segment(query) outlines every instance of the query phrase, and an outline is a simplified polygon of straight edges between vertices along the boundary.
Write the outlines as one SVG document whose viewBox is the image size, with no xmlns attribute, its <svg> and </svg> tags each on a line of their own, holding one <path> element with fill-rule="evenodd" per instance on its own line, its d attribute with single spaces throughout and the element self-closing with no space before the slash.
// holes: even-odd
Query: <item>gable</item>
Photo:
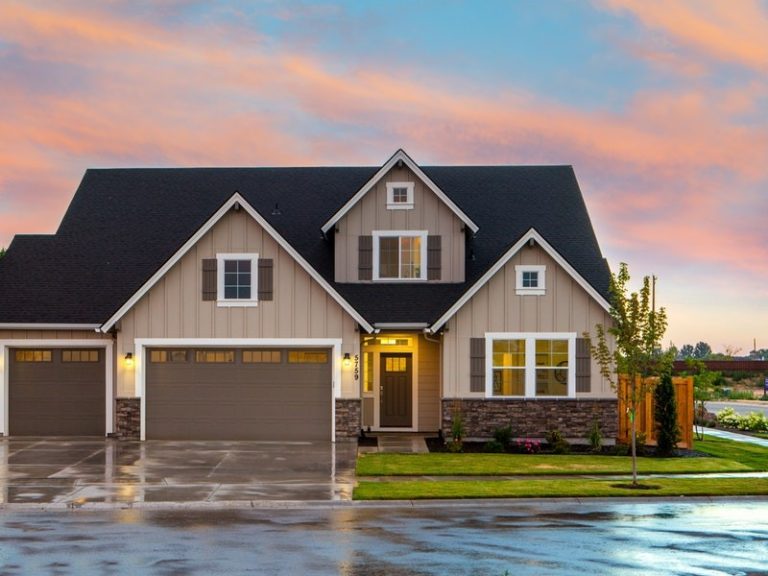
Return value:
<svg viewBox="0 0 768 576">
<path fill-rule="evenodd" d="M 407 165 L 393 167 L 377 181 L 365 195 L 341 217 L 334 227 L 333 236 L 335 260 L 334 281 L 342 283 L 359 281 L 359 240 L 361 236 L 370 236 L 383 232 L 395 231 L 420 233 L 440 239 L 440 282 L 463 282 L 465 259 L 465 224 Z M 404 184 L 411 186 L 412 204 L 406 208 L 391 208 L 389 202 L 392 189 Z"/>
</svg>

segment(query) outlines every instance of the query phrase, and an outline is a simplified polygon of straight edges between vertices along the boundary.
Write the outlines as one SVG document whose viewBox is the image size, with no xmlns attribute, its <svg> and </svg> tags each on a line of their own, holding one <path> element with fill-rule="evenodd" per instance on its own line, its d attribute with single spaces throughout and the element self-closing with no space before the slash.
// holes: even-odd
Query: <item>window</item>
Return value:
<svg viewBox="0 0 768 576">
<path fill-rule="evenodd" d="M 544 295 L 546 290 L 546 284 L 545 277 L 546 267 L 542 265 L 520 265 L 515 266 L 516 274 L 516 293 L 519 295 Z"/>
<path fill-rule="evenodd" d="M 385 357 L 385 372 L 407 372 L 407 357 Z"/>
<path fill-rule="evenodd" d="M 394 210 L 401 209 L 412 209 L 414 206 L 414 182 L 391 182 L 386 184 L 387 194 L 387 209 Z"/>
<path fill-rule="evenodd" d="M 426 280 L 426 266 L 427 232 L 373 232 L 374 246 L 374 267 L 373 274 L 374 280 Z"/>
<path fill-rule="evenodd" d="M 75 362 L 85 362 L 94 363 L 99 361 L 99 350 L 62 350 L 62 362 L 66 363 Z"/>
<path fill-rule="evenodd" d="M 217 254 L 218 286 L 218 296 L 217 300 L 219 306 L 255 306 L 257 302 L 257 288 L 258 254 Z"/>
<path fill-rule="evenodd" d="M 365 352 L 363 356 L 363 392 L 373 392 L 374 368 L 374 356 L 372 352 Z"/>
<path fill-rule="evenodd" d="M 244 350 L 242 353 L 242 363 L 282 363 L 282 358 L 281 351 L 277 350 Z"/>
<path fill-rule="evenodd" d="M 188 355 L 186 350 L 150 350 L 150 363 L 186 363 L 188 360 Z"/>
<path fill-rule="evenodd" d="M 303 350 L 292 350 L 288 352 L 288 363 L 317 363 L 324 364 L 328 362 L 328 353 L 325 351 Z"/>
<path fill-rule="evenodd" d="M 195 361 L 198 363 L 234 363 L 234 351 L 230 350 L 197 350 L 195 354 Z"/>
<path fill-rule="evenodd" d="M 576 333 L 493 333 L 486 335 L 486 395 L 493 397 L 575 397 L 575 351 Z"/>
<path fill-rule="evenodd" d="M 16 362 L 23 362 L 27 363 L 38 362 L 52 362 L 52 350 L 15 350 L 15 358 Z"/>
</svg>

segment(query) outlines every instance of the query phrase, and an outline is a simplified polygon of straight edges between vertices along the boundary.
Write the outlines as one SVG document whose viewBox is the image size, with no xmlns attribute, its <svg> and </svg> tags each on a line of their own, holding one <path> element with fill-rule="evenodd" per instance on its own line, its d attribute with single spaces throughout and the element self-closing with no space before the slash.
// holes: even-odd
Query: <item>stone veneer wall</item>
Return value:
<svg viewBox="0 0 768 576">
<path fill-rule="evenodd" d="M 122 440 L 140 440 L 140 432 L 141 416 L 140 412 L 141 402 L 141 398 L 116 398 L 116 420 L 115 437 Z"/>
<path fill-rule="evenodd" d="M 362 403 L 361 399 L 341 399 L 337 398 L 335 401 L 335 417 L 336 439 L 355 438 L 359 435 L 362 424 L 361 411 Z"/>
<path fill-rule="evenodd" d="M 442 428 L 446 437 L 451 438 L 451 427 L 454 411 L 459 408 L 463 418 L 465 438 L 492 438 L 495 429 L 511 425 L 514 437 L 544 438 L 548 430 L 557 428 L 568 439 L 587 439 L 594 421 L 598 421 L 604 440 L 614 440 L 618 434 L 618 403 L 616 399 L 521 400 L 505 399 L 442 399 Z"/>
</svg>

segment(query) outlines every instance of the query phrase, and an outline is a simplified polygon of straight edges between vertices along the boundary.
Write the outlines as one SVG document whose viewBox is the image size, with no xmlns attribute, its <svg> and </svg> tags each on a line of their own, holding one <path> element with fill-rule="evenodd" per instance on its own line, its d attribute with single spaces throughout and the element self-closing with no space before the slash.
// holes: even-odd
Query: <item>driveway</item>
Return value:
<svg viewBox="0 0 768 576">
<path fill-rule="evenodd" d="M 0 504 L 20 504 L 79 507 L 85 505 L 124 505 L 162 503 L 284 501 L 333 501 L 350 500 L 354 481 L 356 442 L 287 442 L 163 441 L 129 442 L 95 438 L 1 438 L 0 443 Z"/>
</svg>

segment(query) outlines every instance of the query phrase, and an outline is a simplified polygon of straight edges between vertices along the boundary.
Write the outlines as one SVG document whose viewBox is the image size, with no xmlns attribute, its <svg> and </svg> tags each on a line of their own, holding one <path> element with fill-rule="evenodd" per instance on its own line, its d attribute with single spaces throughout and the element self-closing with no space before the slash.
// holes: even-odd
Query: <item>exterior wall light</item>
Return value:
<svg viewBox="0 0 768 576">
<path fill-rule="evenodd" d="M 132 368 L 134 364 L 133 353 L 129 352 L 125 354 L 125 363 L 126 367 L 131 368 Z"/>
<path fill-rule="evenodd" d="M 343 366 L 348 369 L 351 365 L 351 357 L 349 352 L 345 352 L 347 353 L 344 353 L 343 362 Z"/>
</svg>

